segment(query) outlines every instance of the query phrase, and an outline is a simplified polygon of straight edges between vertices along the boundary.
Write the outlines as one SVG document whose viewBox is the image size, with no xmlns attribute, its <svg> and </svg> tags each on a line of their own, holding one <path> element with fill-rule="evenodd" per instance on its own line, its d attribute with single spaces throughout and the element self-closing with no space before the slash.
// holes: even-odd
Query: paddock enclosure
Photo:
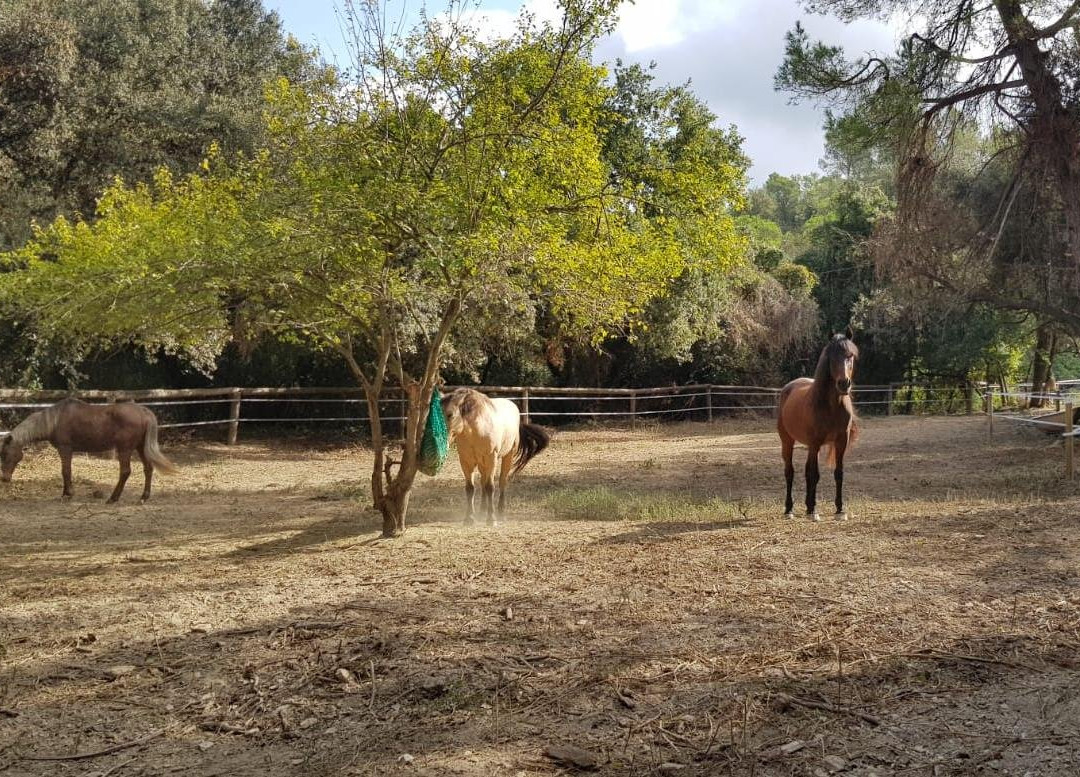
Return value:
<svg viewBox="0 0 1080 777">
<path fill-rule="evenodd" d="M 1080 761 L 1080 487 L 1061 478 L 1061 443 L 1028 428 L 1002 424 L 988 441 L 985 417 L 865 417 L 862 438 L 845 460 L 849 522 L 782 520 L 783 474 L 774 422 L 765 417 L 561 430 L 516 482 L 502 526 L 462 528 L 460 474 L 451 462 L 437 477 L 419 479 L 404 538 L 380 541 L 376 516 L 364 508 L 371 459 L 364 447 L 243 439 L 236 445 L 164 438 L 163 448 L 181 471 L 156 483 L 153 502 L 104 505 L 116 462 L 84 456 L 75 461 L 75 499 L 59 502 L 56 453 L 46 445 L 31 449 L 11 485 L 0 491 L 0 775 L 145 775 L 475 775 L 512 777 L 583 773 L 622 775 L 1065 775 Z M 801 501 L 803 451 L 796 450 L 796 503 Z M 832 478 L 822 477 L 819 499 L 832 499 Z"/>
</svg>

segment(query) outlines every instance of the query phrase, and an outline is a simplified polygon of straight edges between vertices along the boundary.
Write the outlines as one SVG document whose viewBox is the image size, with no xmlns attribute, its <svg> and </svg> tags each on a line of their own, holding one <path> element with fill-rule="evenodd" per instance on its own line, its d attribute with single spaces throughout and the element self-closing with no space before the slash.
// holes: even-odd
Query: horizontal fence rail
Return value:
<svg viewBox="0 0 1080 777">
<path fill-rule="evenodd" d="M 236 444 L 241 425 L 290 424 L 296 426 L 323 424 L 366 426 L 369 422 L 368 401 L 359 387 L 222 388 L 60 391 L 50 390 L 0 389 L 0 433 L 5 433 L 29 414 L 70 396 L 97 403 L 132 401 L 154 408 L 163 429 L 224 427 L 228 444 Z M 472 386 L 490 396 L 512 399 L 526 419 L 556 424 L 577 420 L 637 422 L 681 419 L 709 421 L 741 413 L 772 413 L 780 388 L 737 385 L 697 384 L 646 388 L 609 388 L 506 386 Z M 995 421 L 1007 421 L 1044 430 L 1064 441 L 1066 478 L 1074 478 L 1073 444 L 1080 431 L 1074 413 L 1080 406 L 1080 381 L 1059 381 L 1057 392 L 1007 391 L 998 386 L 972 383 L 949 386 L 898 384 L 855 386 L 854 405 L 865 413 L 891 415 L 984 413 L 988 420 L 989 436 L 993 436 Z M 386 433 L 400 432 L 406 405 L 401 389 L 390 389 L 379 399 L 379 415 Z M 1035 414 L 1024 409 L 1037 404 L 1044 406 Z M 443 386 L 444 394 L 457 387 Z"/>
<path fill-rule="evenodd" d="M 1075 391 L 1080 385 L 1073 381 L 1063 381 L 1058 384 L 1059 389 L 1056 393 L 1018 391 L 1012 392 L 990 388 L 985 398 L 985 410 L 988 420 L 988 437 L 993 437 L 995 419 L 1031 426 L 1052 435 L 1058 436 L 1063 439 L 1064 461 L 1064 475 L 1069 481 L 1075 478 L 1074 444 L 1080 430 L 1074 422 L 1077 416 L 1076 409 L 1080 408 L 1080 394 Z M 1039 415 L 1021 412 L 1025 409 L 1038 410 Z M 1046 409 L 1046 404 L 1051 401 L 1055 404 L 1052 410 Z"/>
<path fill-rule="evenodd" d="M 361 387 L 270 387 L 61 391 L 47 390 L 0 389 L 0 426 L 13 426 L 29 413 L 71 396 L 91 402 L 135 401 L 155 409 L 163 428 L 225 427 L 229 444 L 237 442 L 241 425 L 287 423 L 296 425 L 329 423 L 366 425 L 369 420 L 367 400 Z M 645 388 L 609 388 L 506 386 L 472 386 L 493 397 L 506 397 L 516 402 L 526 419 L 560 424 L 577 419 L 619 421 L 694 419 L 712 421 L 718 415 L 773 411 L 780 388 L 742 385 L 693 384 Z M 853 390 L 855 405 L 866 412 L 893 414 L 972 412 L 983 407 L 975 398 L 982 390 L 973 385 L 946 387 L 891 384 L 858 386 Z M 400 389 L 388 390 L 379 402 L 381 418 L 391 431 L 404 420 L 404 399 Z M 444 386 L 444 393 L 456 387 Z"/>
</svg>

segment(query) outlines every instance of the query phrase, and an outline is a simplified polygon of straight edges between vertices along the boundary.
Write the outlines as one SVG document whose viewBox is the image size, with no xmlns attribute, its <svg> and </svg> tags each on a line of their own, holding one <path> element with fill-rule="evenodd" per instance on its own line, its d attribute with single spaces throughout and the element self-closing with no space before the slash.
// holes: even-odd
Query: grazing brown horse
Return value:
<svg viewBox="0 0 1080 777">
<path fill-rule="evenodd" d="M 542 427 L 521 421 L 517 406 L 511 400 L 499 398 L 492 399 L 473 389 L 459 388 L 442 401 L 450 442 L 457 445 L 459 460 L 466 483 L 466 526 L 473 523 L 474 472 L 479 469 L 482 492 L 482 509 L 486 509 L 489 525 L 496 525 L 496 513 L 493 505 L 494 477 L 497 461 L 499 464 L 499 494 L 497 517 L 502 518 L 504 514 L 507 484 L 510 476 L 519 472 L 534 457 L 546 448 L 550 441 L 549 435 Z"/>
<path fill-rule="evenodd" d="M 807 516 L 814 521 L 820 520 L 816 510 L 816 489 L 819 479 L 818 453 L 822 447 L 830 448 L 829 463 L 834 465 L 836 520 L 847 520 L 843 505 L 843 459 L 848 446 L 854 443 L 858 433 L 857 420 L 851 397 L 854 368 L 859 353 L 849 328 L 846 334 L 836 334 L 822 350 L 813 379 L 801 378 L 791 381 L 780 392 L 778 404 L 778 431 L 781 439 L 786 481 L 785 517 L 793 518 L 792 486 L 794 477 L 793 454 L 795 442 L 807 445 L 808 453 L 805 471 Z"/>
<path fill-rule="evenodd" d="M 72 496 L 71 460 L 73 452 L 101 453 L 115 450 L 120 466 L 119 480 L 107 502 L 116 502 L 120 496 L 131 471 L 130 461 L 133 450 L 138 453 L 144 468 L 144 487 L 141 499 L 145 502 L 150 497 L 152 477 L 155 467 L 167 473 L 175 471 L 175 467 L 161 452 L 157 441 L 158 423 L 154 413 L 144 406 L 126 402 L 104 405 L 89 404 L 75 399 L 66 399 L 48 408 L 31 414 L 8 435 L 0 446 L 0 481 L 10 482 L 13 471 L 23 456 L 23 447 L 32 441 L 47 440 L 57 449 L 61 459 L 64 499 Z"/>
</svg>

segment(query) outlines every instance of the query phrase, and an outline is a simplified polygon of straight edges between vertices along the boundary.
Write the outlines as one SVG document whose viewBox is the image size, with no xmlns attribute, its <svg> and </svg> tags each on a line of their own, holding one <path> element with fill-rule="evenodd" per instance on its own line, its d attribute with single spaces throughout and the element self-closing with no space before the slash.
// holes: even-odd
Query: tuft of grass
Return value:
<svg viewBox="0 0 1080 777">
<path fill-rule="evenodd" d="M 682 494 L 662 493 L 639 493 L 616 491 L 604 485 L 580 488 L 563 488 L 549 493 L 546 499 L 547 510 L 557 519 L 569 520 L 619 521 L 636 520 L 658 522 L 691 521 L 727 521 L 747 518 L 748 506 L 743 502 L 730 502 L 717 497 L 697 498 Z"/>
</svg>

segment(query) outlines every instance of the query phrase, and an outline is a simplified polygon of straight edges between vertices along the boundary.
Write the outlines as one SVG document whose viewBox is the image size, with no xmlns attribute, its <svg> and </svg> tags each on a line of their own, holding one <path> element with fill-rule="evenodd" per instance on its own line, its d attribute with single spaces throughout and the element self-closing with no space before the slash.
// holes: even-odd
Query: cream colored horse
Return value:
<svg viewBox="0 0 1080 777">
<path fill-rule="evenodd" d="M 474 472 L 479 471 L 482 490 L 482 509 L 486 509 L 489 525 L 494 526 L 504 514 L 507 484 L 510 477 L 518 472 L 534 457 L 547 447 L 550 437 L 544 429 L 536 425 L 522 422 L 517 406 L 511 400 L 499 398 L 492 399 L 473 389 L 459 388 L 442 401 L 450 442 L 457 445 L 459 460 L 466 483 L 466 525 L 473 524 Z M 497 464 L 499 468 L 499 497 L 497 514 L 493 506 L 494 478 Z"/>
</svg>

